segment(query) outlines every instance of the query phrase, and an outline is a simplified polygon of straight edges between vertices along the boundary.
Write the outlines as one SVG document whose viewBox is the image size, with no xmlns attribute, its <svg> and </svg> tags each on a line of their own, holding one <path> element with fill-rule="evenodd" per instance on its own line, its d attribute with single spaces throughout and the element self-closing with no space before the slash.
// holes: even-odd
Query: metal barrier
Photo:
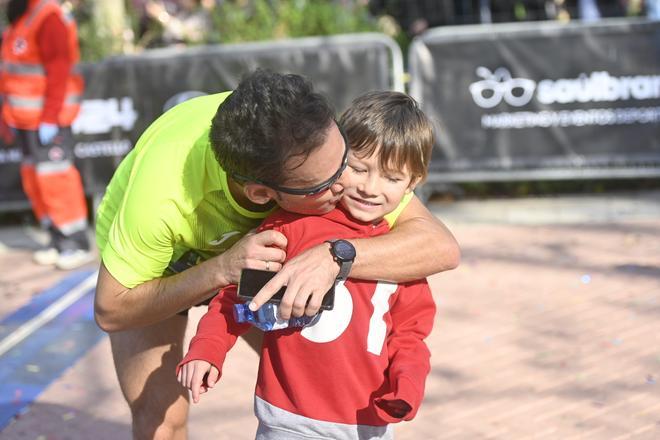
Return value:
<svg viewBox="0 0 660 440">
<path fill-rule="evenodd" d="M 364 33 L 242 44 L 207 46 L 183 49 L 168 48 L 150 51 L 136 56 L 124 56 L 111 58 L 99 63 L 82 65 L 86 87 L 81 113 L 72 127 L 77 141 L 75 148 L 76 163 L 81 172 L 86 192 L 90 195 L 102 193 L 122 158 L 130 151 L 144 129 L 166 109 L 191 97 L 234 89 L 243 74 L 258 67 L 268 68 L 275 71 L 301 74 L 309 78 L 318 90 L 326 95 L 339 111 L 343 111 L 354 97 L 368 90 L 385 89 L 403 90 L 403 59 L 398 45 L 390 38 L 382 34 Z M 21 158 L 20 150 L 0 148 L 0 210 L 8 210 L 28 206 L 21 188 L 18 168 Z"/>
<path fill-rule="evenodd" d="M 436 28 L 422 35 L 412 43 L 409 54 L 410 92 L 435 122 L 438 136 L 428 181 L 430 186 L 452 182 L 508 180 L 658 177 L 660 171 L 660 22 L 618 19 L 591 24 L 544 22 Z"/>
</svg>

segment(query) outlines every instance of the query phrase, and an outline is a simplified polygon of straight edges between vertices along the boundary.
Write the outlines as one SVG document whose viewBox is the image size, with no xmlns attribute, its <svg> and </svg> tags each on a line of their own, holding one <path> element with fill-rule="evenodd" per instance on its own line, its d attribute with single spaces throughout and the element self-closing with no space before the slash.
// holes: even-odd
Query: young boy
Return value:
<svg viewBox="0 0 660 440">
<path fill-rule="evenodd" d="M 399 285 L 383 281 L 375 282 L 349 278 L 336 284 L 334 310 L 323 312 L 317 321 L 305 328 L 290 328 L 265 333 L 255 397 L 255 410 L 259 423 L 256 439 L 387 439 L 393 436 L 391 423 L 413 419 L 423 398 L 425 379 L 429 371 L 429 351 L 423 341 L 433 327 L 435 307 L 426 279 Z M 291 258 L 308 248 L 329 240 L 368 237 L 385 233 L 389 227 L 386 217 L 396 217 L 396 209 L 404 198 L 410 198 L 416 185 L 426 177 L 433 141 L 432 125 L 411 97 L 398 92 L 370 92 L 356 99 L 339 120 L 350 142 L 345 190 L 341 206 L 325 215 L 305 216 L 280 210 L 265 220 L 260 229 L 277 229 L 287 237 L 287 258 Z M 233 306 L 239 302 L 235 286 L 228 286 L 215 297 L 200 322 L 187 354 L 177 369 L 177 376 L 180 383 L 191 390 L 194 402 L 218 381 L 226 354 L 239 336 L 250 328 L 250 324 L 237 324 L 232 316 Z"/>
</svg>

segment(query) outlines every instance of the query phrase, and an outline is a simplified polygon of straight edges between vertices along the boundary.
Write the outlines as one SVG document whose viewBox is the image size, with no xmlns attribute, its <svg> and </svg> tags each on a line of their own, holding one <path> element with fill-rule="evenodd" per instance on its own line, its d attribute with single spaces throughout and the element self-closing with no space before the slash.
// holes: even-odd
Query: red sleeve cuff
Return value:
<svg viewBox="0 0 660 440">
<path fill-rule="evenodd" d="M 198 339 L 192 341 L 187 354 L 177 366 L 176 369 L 176 374 L 177 376 L 182 366 L 187 363 L 194 360 L 203 360 L 208 362 L 218 369 L 220 374 L 218 380 L 222 375 L 222 367 L 227 354 L 227 350 L 218 346 L 217 341 L 206 339 Z"/>
<path fill-rule="evenodd" d="M 375 406 L 377 415 L 384 421 L 388 423 L 394 423 L 412 420 L 415 416 L 420 406 L 423 396 L 423 392 L 415 384 L 412 380 L 407 377 L 399 377 L 395 387 L 395 391 L 386 394 L 381 397 L 374 399 Z M 406 402 L 411 407 L 410 411 L 401 417 L 395 416 L 384 409 L 388 401 L 394 401 L 399 400 Z"/>
</svg>

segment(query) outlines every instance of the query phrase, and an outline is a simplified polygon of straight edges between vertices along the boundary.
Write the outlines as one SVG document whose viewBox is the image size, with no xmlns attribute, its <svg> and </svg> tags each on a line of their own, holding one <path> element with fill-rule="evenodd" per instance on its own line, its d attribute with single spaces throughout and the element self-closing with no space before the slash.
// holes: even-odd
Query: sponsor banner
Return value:
<svg viewBox="0 0 660 440">
<path fill-rule="evenodd" d="M 495 25 L 484 27 L 469 26 L 433 29 L 414 41 L 410 51 L 410 91 L 436 123 L 438 138 L 431 165 L 438 181 L 459 174 L 463 180 L 470 178 L 470 171 L 488 180 L 488 173 L 514 176 L 516 172 L 536 170 L 541 178 L 548 169 L 576 170 L 561 174 L 562 178 L 585 177 L 584 168 L 597 167 L 603 170 L 599 177 L 607 177 L 607 169 L 626 167 L 655 168 L 660 175 L 660 59 L 657 42 L 660 37 L 660 22 L 637 21 L 618 19 L 601 21 L 597 24 L 523 23 Z"/>
<path fill-rule="evenodd" d="M 166 110 L 183 101 L 197 96 L 234 89 L 244 74 L 259 67 L 279 72 L 302 74 L 311 79 L 317 89 L 328 97 L 339 112 L 346 108 L 352 99 L 367 90 L 386 89 L 403 90 L 403 64 L 400 50 L 394 41 L 382 34 L 354 34 L 335 36 L 243 44 L 198 47 L 185 49 L 171 48 L 149 51 L 137 56 L 126 56 L 111 58 L 99 63 L 82 65 L 86 86 L 80 114 L 72 126 L 76 141 L 74 152 L 88 195 L 103 192 L 119 162 L 133 147 L 142 132 Z M 20 150 L 0 147 L 0 210 L 3 201 L 24 199 L 20 186 L 19 165 L 22 156 Z"/>
</svg>

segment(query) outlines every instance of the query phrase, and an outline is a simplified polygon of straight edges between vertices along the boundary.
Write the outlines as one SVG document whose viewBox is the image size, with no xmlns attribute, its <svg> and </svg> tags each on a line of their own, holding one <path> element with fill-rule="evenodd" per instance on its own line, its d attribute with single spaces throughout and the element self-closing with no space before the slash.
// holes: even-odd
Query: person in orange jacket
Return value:
<svg viewBox="0 0 660 440">
<path fill-rule="evenodd" d="M 34 213 L 41 225 L 49 231 L 51 240 L 46 248 L 35 252 L 34 258 L 37 263 L 56 266 L 61 269 L 72 269 L 93 260 L 87 235 L 87 205 L 80 175 L 73 162 L 73 139 L 71 126 L 79 111 L 84 86 L 83 79 L 78 71 L 79 49 L 76 24 L 55 0 L 8 0 L 6 11 L 9 24 L 3 34 L 1 53 L 2 117 L 15 133 L 17 145 L 22 149 L 21 177 L 23 188 L 29 199 Z"/>
</svg>

